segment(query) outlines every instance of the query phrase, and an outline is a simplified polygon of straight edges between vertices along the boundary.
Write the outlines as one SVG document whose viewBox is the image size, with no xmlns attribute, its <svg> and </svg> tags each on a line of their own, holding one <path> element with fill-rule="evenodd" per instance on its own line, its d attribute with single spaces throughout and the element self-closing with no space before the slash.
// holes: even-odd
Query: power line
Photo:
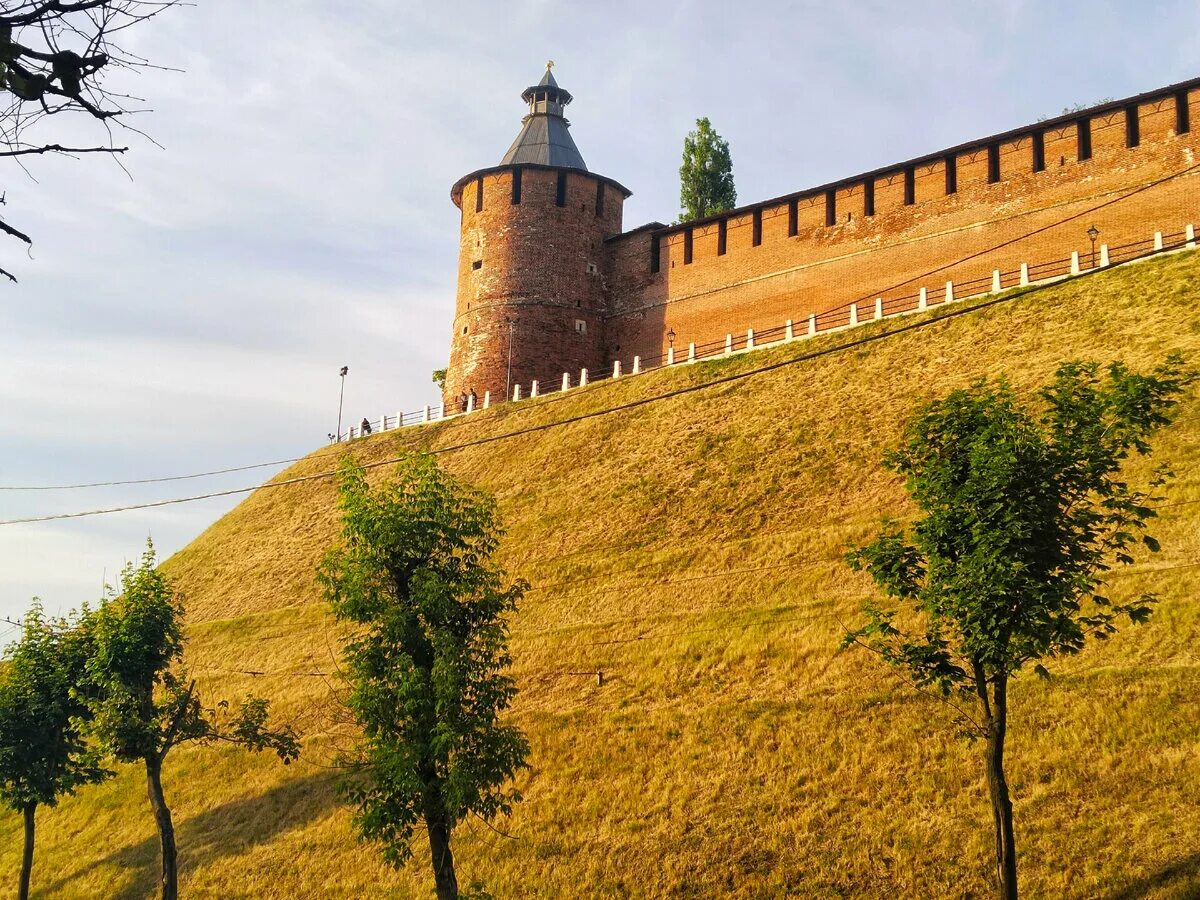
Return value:
<svg viewBox="0 0 1200 900">
<path fill-rule="evenodd" d="M 950 319 L 1009 302 L 1057 285 L 1037 285 L 1012 293 L 948 310 L 930 318 L 867 335 L 846 343 L 813 351 L 744 371 L 732 373 L 712 380 L 633 400 L 614 406 L 582 413 L 552 422 L 542 423 L 494 435 L 490 435 L 426 451 L 435 455 L 445 454 L 553 429 L 620 412 L 624 412 L 664 400 L 703 391 L 823 357 L 836 354 L 902 334 L 945 322 Z M 191 496 L 76 512 L 0 520 L 0 526 L 23 524 L 71 519 L 153 508 L 237 495 L 331 478 L 337 475 L 335 470 L 310 475 L 299 476 L 254 486 L 216 491 Z M 365 470 L 399 463 L 403 457 L 394 457 L 361 465 Z"/>
</svg>

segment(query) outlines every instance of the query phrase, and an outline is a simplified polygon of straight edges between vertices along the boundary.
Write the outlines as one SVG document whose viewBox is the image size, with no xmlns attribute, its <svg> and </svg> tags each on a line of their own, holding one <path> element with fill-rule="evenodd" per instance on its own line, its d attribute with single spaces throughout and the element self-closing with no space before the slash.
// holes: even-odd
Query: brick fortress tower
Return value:
<svg viewBox="0 0 1200 900">
<path fill-rule="evenodd" d="M 499 165 L 469 173 L 454 184 L 450 196 L 462 212 L 456 310 L 445 390 L 448 410 L 456 410 L 455 399 L 474 390 L 482 403 L 486 391 L 495 400 L 512 396 L 512 388 L 538 379 L 547 386 L 570 371 L 575 379 L 583 367 L 595 372 L 604 363 L 605 239 L 621 233 L 623 201 L 632 193 L 612 179 L 590 173 L 569 132 L 563 112 L 573 97 L 556 83 L 549 63 L 542 79 L 521 94 L 529 109 L 521 130 Z"/>
</svg>

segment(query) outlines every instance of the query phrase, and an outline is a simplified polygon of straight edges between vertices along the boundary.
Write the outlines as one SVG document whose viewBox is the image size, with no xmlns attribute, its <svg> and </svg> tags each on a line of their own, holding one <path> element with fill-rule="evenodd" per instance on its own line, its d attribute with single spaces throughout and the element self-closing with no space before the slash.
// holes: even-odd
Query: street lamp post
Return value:
<svg viewBox="0 0 1200 900">
<path fill-rule="evenodd" d="M 1087 234 L 1091 242 L 1091 267 L 1096 268 L 1096 241 L 1100 234 L 1100 232 L 1093 223 L 1088 229 Z"/>
<path fill-rule="evenodd" d="M 342 366 L 339 373 L 341 380 L 339 395 L 339 402 L 337 430 L 335 440 L 340 442 L 342 415 L 343 408 L 344 388 L 345 378 L 348 373 L 348 366 Z"/>
<path fill-rule="evenodd" d="M 672 327 L 667 332 L 668 346 L 668 364 L 672 364 L 674 360 L 673 348 L 676 335 Z"/>
</svg>

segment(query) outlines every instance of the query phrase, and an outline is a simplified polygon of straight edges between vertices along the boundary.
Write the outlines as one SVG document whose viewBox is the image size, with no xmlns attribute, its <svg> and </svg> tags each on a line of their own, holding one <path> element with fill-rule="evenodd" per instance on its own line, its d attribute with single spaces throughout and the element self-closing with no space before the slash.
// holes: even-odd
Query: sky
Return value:
<svg viewBox="0 0 1200 900">
<path fill-rule="evenodd" d="M 430 372 L 446 363 L 454 303 L 459 216 L 448 190 L 461 175 L 497 163 L 521 127 L 521 90 L 539 79 L 549 58 L 559 83 L 572 92 L 571 131 L 589 167 L 631 188 L 624 227 L 676 217 L 681 139 L 705 115 L 730 143 L 741 204 L 823 183 L 1034 121 L 1079 103 L 1126 96 L 1200 75 L 1200 5 L 1193 0 L 1122 2 L 722 2 L 457 2 L 197 0 L 127 33 L 126 48 L 166 68 L 131 76 L 127 89 L 145 101 L 135 123 L 160 145 L 133 136 L 123 168 L 101 157 L 40 158 L 23 170 L 5 161 L 3 217 L 35 238 L 31 254 L 14 240 L 0 240 L 0 264 L 21 278 L 0 295 L 0 519 L 70 512 L 253 486 L 283 467 L 157 485 L 17 492 L 6 488 L 172 476 L 300 456 L 324 444 L 336 425 L 340 366 L 347 365 L 344 421 L 418 409 L 438 399 Z M 0 527 L 0 617 L 18 617 L 36 595 L 55 613 L 98 599 L 103 584 L 152 537 L 162 558 L 182 547 L 239 500 L 230 497 L 101 516 Z"/>
</svg>

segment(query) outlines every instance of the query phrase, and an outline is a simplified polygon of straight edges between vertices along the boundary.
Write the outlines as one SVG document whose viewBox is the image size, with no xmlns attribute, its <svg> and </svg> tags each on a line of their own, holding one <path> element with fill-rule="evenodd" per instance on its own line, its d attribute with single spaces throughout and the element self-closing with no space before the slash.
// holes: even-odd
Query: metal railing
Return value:
<svg viewBox="0 0 1200 900">
<path fill-rule="evenodd" d="M 703 360 L 711 360 L 867 324 L 887 318 L 914 313 L 1015 288 L 1049 283 L 1163 253 L 1196 247 L 1195 227 L 1190 223 L 1178 232 L 1156 232 L 1150 238 L 1112 246 L 1105 244 L 1073 250 L 1065 257 L 1032 264 L 1023 263 L 1011 270 L 993 270 L 990 275 L 963 281 L 950 281 L 898 296 L 879 296 L 873 301 L 851 302 L 761 330 L 750 329 L 705 342 L 675 342 L 661 355 L 612 361 L 604 371 L 561 372 L 514 386 L 512 397 L 492 398 L 488 392 L 478 404 L 470 398 L 466 408 L 447 409 L 445 403 L 425 407 L 421 410 L 368 419 L 335 437 L 338 442 L 405 427 L 463 416 L 502 402 L 515 402 L 567 391 L 583 386 Z"/>
</svg>

